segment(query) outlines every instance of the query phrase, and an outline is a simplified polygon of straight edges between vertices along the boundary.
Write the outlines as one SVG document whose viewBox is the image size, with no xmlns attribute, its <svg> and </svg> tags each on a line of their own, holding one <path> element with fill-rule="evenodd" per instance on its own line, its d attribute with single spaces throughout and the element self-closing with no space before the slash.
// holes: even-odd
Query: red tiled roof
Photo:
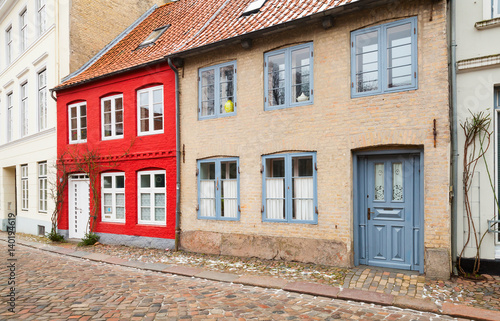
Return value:
<svg viewBox="0 0 500 321">
<path fill-rule="evenodd" d="M 180 0 L 163 5 L 156 9 L 121 40 L 83 71 L 59 85 L 56 89 L 60 89 L 137 66 L 160 60 L 167 56 L 180 53 L 239 36 L 288 22 L 350 3 L 359 0 L 267 0 L 258 13 L 247 16 L 241 16 L 244 10 L 253 0 Z M 137 48 L 142 42 L 153 30 L 168 24 L 172 25 L 152 45 L 141 48 Z"/>
</svg>

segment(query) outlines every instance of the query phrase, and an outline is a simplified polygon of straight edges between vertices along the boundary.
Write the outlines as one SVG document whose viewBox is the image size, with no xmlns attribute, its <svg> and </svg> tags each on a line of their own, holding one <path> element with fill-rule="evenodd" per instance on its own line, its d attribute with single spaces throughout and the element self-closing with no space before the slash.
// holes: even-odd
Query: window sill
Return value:
<svg viewBox="0 0 500 321">
<path fill-rule="evenodd" d="M 213 217 L 204 217 L 198 216 L 198 219 L 201 220 L 218 221 L 239 221 L 239 217 L 235 218 L 231 218 Z"/>
<path fill-rule="evenodd" d="M 275 106 L 269 107 L 271 106 L 265 107 L 264 111 L 270 111 L 284 109 L 292 109 L 296 107 L 300 107 L 313 105 L 313 100 L 306 102 L 305 103 L 289 105 Z"/>
<path fill-rule="evenodd" d="M 233 113 L 228 113 L 220 115 L 201 116 L 198 117 L 198 119 L 199 121 L 211 119 L 217 119 L 229 117 L 233 117 L 237 115 L 236 112 L 231 112 Z"/>
<path fill-rule="evenodd" d="M 166 227 L 166 222 L 143 222 L 139 221 L 137 225 L 149 226 L 153 226 Z"/>
<path fill-rule="evenodd" d="M 474 25 L 477 30 L 483 30 L 492 28 L 496 27 L 500 27 L 500 17 L 499 17 L 491 19 L 480 21 L 475 23 L 475 25 Z"/>
</svg>

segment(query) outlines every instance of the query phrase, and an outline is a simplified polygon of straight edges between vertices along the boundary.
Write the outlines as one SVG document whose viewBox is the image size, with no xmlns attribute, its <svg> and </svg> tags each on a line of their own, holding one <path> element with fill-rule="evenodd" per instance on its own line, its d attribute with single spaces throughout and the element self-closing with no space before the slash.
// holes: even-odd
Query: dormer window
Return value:
<svg viewBox="0 0 500 321">
<path fill-rule="evenodd" d="M 146 46 L 155 42 L 170 26 L 171 25 L 167 25 L 162 27 L 161 27 L 154 30 L 151 33 L 139 46 L 139 48 L 142 47 Z"/>
<path fill-rule="evenodd" d="M 242 16 L 246 16 L 259 12 L 261 8 L 267 0 L 255 0 L 249 4 L 244 11 L 243 10 Z"/>
</svg>

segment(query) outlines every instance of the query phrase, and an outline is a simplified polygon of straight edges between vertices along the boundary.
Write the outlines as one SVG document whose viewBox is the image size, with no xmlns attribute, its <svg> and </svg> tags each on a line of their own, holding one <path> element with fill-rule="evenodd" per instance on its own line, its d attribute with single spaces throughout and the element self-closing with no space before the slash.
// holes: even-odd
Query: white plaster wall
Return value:
<svg viewBox="0 0 500 321">
<path fill-rule="evenodd" d="M 50 96 L 48 89 L 52 88 L 58 84 L 62 74 L 66 75 L 69 71 L 68 62 L 64 68 L 58 64 L 59 51 L 68 47 L 69 37 L 59 37 L 58 29 L 64 29 L 63 33 L 68 31 L 68 25 L 61 24 L 60 28 L 56 26 L 56 13 L 68 15 L 68 9 L 64 14 L 64 7 L 68 5 L 66 1 L 48 0 L 46 6 L 46 30 L 41 34 L 37 33 L 37 14 L 35 1 L 31 0 L 17 1 L 9 0 L 3 2 L 0 8 L 0 63 L 0 219 L 6 218 L 8 212 L 13 212 L 8 207 L 8 202 L 14 199 L 13 194 L 17 192 L 18 231 L 35 234 L 37 230 L 37 225 L 46 225 L 46 232 L 50 231 L 50 217 L 54 208 L 52 198 L 48 195 L 48 208 L 46 213 L 39 212 L 38 191 L 38 162 L 47 161 L 49 173 L 49 190 L 55 180 L 56 138 L 56 103 Z M 48 120 L 47 126 L 44 130 L 40 130 L 38 124 L 38 73 L 46 69 L 47 85 L 47 98 Z M 20 131 L 20 105 L 21 101 L 20 92 L 20 85 L 28 81 L 28 134 L 21 138 Z M 21 210 L 21 171 L 19 167 L 24 164 L 28 164 L 29 204 L 28 210 Z M 7 142 L 6 109 L 7 111 L 6 95 L 13 92 L 13 133 L 11 142 Z M 28 41 L 24 51 L 20 51 L 20 23 L 19 14 L 27 8 Z M 7 64 L 5 57 L 6 44 L 5 31 L 12 24 L 13 51 L 11 64 Z M 16 171 L 16 181 L 9 175 L 14 167 Z"/>
<path fill-rule="evenodd" d="M 491 7 L 491 0 L 456 0 L 457 6 L 457 21 L 456 25 L 457 37 L 457 61 L 465 59 L 491 55 L 500 53 L 500 41 L 497 41 L 500 30 L 500 26 L 484 30 L 479 30 L 474 27 L 475 22 L 491 19 Z"/>
<path fill-rule="evenodd" d="M 458 254 L 462 250 L 467 236 L 464 231 L 467 227 L 464 218 L 465 213 L 464 208 L 463 181 L 462 182 L 464 154 L 464 135 L 463 130 L 460 126 L 472 113 L 483 111 L 492 118 L 490 130 L 494 131 L 497 126 L 498 117 L 494 110 L 494 103 L 495 87 L 500 85 L 500 65 L 492 65 L 474 69 L 459 70 L 457 76 L 457 113 L 458 117 L 456 121 L 458 125 L 458 185 L 456 193 L 458 202 L 457 213 L 457 244 Z M 458 61 L 467 59 L 483 57 L 491 55 L 500 54 L 500 42 L 495 40 L 500 38 L 500 25 L 486 30 L 479 30 L 475 28 L 474 23 L 491 18 L 491 0 L 477 0 L 475 1 L 457 1 L 457 53 Z M 482 159 L 476 169 L 476 175 L 471 200 L 474 204 L 473 209 L 473 215 L 477 217 L 478 236 L 480 237 L 487 229 L 487 220 L 495 218 L 496 212 L 496 204 L 487 169 Z M 498 135 L 494 132 L 492 136 L 491 144 L 486 156 L 488 167 L 494 187 L 498 189 L 497 183 L 499 174 L 496 163 L 496 156 L 498 152 Z M 495 250 L 500 248 L 496 240 L 496 235 L 492 233 L 487 233 L 481 247 L 481 259 L 495 259 Z M 473 257 L 475 253 L 475 241 L 472 237 L 471 243 L 464 253 L 464 257 Z"/>
</svg>

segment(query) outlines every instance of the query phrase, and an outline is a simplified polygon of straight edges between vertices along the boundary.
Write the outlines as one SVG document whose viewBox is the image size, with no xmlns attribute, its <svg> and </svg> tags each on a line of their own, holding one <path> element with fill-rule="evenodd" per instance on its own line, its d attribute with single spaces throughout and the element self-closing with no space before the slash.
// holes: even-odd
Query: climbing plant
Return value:
<svg viewBox="0 0 500 321">
<path fill-rule="evenodd" d="M 87 222 L 86 235 L 88 239 L 96 239 L 94 232 L 97 219 L 100 207 L 100 174 L 106 170 L 116 168 L 120 161 L 127 155 L 134 144 L 134 140 L 132 140 L 130 146 L 122 153 L 118 155 L 108 155 L 104 156 L 97 148 L 92 149 L 86 144 L 82 146 L 77 145 L 71 146 L 60 152 L 56 164 L 57 180 L 53 189 L 53 198 L 55 202 L 55 208 L 52 217 L 52 230 L 50 234 L 56 235 L 58 224 L 63 208 L 65 202 L 64 193 L 68 184 L 68 180 L 70 173 L 85 173 L 89 178 L 89 186 L 91 198 L 90 205 L 89 221 Z"/>
<path fill-rule="evenodd" d="M 461 125 L 465 136 L 464 147 L 463 170 L 464 207 L 466 215 L 467 233 L 463 248 L 458 257 L 457 267 L 461 275 L 476 277 L 479 275 L 480 265 L 480 251 L 481 245 L 488 231 L 486 230 L 482 235 L 478 235 L 477 228 L 472 216 L 471 199 L 471 189 L 476 168 L 480 160 L 483 159 L 485 164 L 487 173 L 493 193 L 497 207 L 500 211 L 498 200 L 485 155 L 490 146 L 492 131 L 488 130 L 491 124 L 491 119 L 489 114 L 482 111 L 477 113 L 471 113 L 471 117 L 466 119 Z M 462 258 L 466 248 L 470 242 L 473 242 L 475 249 L 474 263 L 472 271 L 468 273 L 462 268 Z"/>
</svg>

